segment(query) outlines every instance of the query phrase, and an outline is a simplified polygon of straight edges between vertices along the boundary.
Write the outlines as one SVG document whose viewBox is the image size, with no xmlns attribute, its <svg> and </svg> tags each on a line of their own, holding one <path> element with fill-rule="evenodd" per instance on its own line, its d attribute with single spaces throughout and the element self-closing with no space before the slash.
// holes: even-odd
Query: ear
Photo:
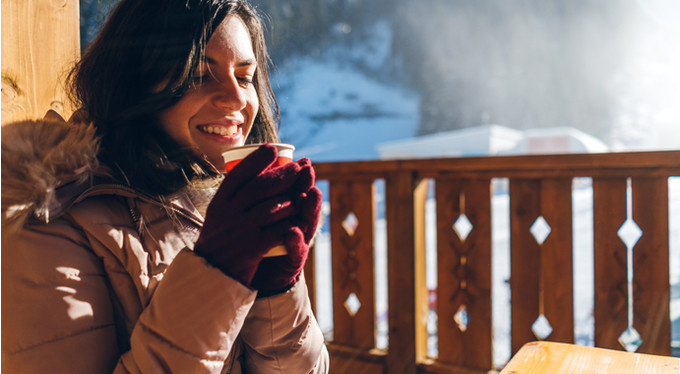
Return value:
<svg viewBox="0 0 680 374">
<path fill-rule="evenodd" d="M 52 109 L 49 109 L 43 118 L 45 120 L 59 122 L 65 122 L 65 120 L 59 113 Z"/>
</svg>

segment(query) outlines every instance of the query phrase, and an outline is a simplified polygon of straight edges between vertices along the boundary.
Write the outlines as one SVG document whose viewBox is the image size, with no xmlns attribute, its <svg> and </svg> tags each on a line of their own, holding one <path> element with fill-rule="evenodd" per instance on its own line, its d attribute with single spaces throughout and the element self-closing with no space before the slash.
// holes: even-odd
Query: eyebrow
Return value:
<svg viewBox="0 0 680 374">
<path fill-rule="evenodd" d="M 248 59 L 238 63 L 236 66 L 239 67 L 257 65 L 257 61 L 254 59 Z M 203 56 L 205 57 L 201 60 L 213 65 L 217 65 L 217 62 L 213 59 L 207 56 Z"/>
</svg>

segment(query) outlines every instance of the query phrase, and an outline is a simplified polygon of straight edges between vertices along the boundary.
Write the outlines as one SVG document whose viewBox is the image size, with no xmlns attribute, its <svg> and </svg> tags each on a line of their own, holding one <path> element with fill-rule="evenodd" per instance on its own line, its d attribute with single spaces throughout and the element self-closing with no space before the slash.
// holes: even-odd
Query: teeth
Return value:
<svg viewBox="0 0 680 374">
<path fill-rule="evenodd" d="M 201 130 L 207 133 L 220 135 L 223 136 L 231 136 L 235 135 L 238 131 L 238 126 L 231 126 L 227 127 L 217 126 L 204 126 L 200 128 L 202 129 Z"/>
</svg>

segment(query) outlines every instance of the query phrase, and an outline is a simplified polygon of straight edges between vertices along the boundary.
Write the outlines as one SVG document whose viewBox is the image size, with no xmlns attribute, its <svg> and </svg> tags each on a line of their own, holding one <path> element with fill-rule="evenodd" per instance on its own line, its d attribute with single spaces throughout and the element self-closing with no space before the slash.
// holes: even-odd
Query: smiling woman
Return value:
<svg viewBox="0 0 680 374">
<path fill-rule="evenodd" d="M 253 84 L 257 66 L 251 40 L 244 23 L 236 16 L 228 16 L 218 27 L 206 47 L 205 58 L 200 61 L 192 77 L 193 84 L 179 101 L 172 106 L 161 111 L 159 118 L 163 129 L 177 142 L 188 149 L 192 149 L 199 155 L 203 155 L 220 171 L 224 171 L 223 152 L 231 147 L 243 145 L 250 131 L 259 108 L 257 92 Z"/>
<path fill-rule="evenodd" d="M 197 134 L 188 132 L 190 124 L 186 123 L 183 136 L 176 121 L 200 120 L 205 122 L 193 123 L 194 131 L 200 131 L 197 125 L 212 125 L 212 134 L 234 126 L 217 125 L 220 120 L 244 121 L 243 114 L 250 112 L 249 124 L 241 139 L 230 144 L 277 142 L 278 108 L 268 78 L 268 57 L 260 18 L 245 2 L 214 2 L 212 12 L 203 11 L 196 5 L 201 2 L 162 1 L 148 9 L 146 2 L 125 2 L 120 3 L 69 77 L 72 95 L 102 136 L 102 159 L 125 173 L 125 178 L 137 187 L 153 194 L 174 192 L 196 176 L 214 176 L 221 168 L 214 146 L 198 152 Z M 234 112 L 225 108 L 224 100 L 246 100 L 249 108 L 233 117 Z M 240 88 L 237 96 L 228 92 L 230 84 Z M 223 3 L 233 4 L 236 10 L 230 11 Z M 222 23 L 224 17 L 233 19 Z M 238 16 L 227 16 L 237 12 Z"/>
<path fill-rule="evenodd" d="M 259 15 L 242 0 L 122 0 L 68 78 L 75 102 L 80 108 L 68 122 L 56 116 L 7 124 L 2 130 L 2 323 L 2 369 L 9 372 L 134 372 L 230 373 L 255 372 L 327 373 L 328 355 L 319 326 L 314 317 L 302 271 L 318 224 L 321 196 L 309 158 L 278 166 L 276 147 L 265 143 L 226 174 L 222 152 L 245 143 L 276 142 L 278 108 L 267 79 L 267 57 Z M 264 258 L 271 248 L 285 246 L 285 255 Z"/>
</svg>

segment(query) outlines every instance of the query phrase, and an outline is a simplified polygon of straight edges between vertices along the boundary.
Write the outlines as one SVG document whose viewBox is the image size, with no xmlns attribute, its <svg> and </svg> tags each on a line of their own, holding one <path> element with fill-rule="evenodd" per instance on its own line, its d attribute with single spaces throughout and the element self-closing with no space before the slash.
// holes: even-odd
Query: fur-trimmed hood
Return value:
<svg viewBox="0 0 680 374">
<path fill-rule="evenodd" d="M 90 183 L 94 177 L 107 174 L 98 162 L 99 142 L 92 125 L 50 120 L 28 120 L 13 123 L 3 126 L 1 132 L 1 191 L 2 227 L 4 232 L 20 228 L 31 216 L 45 222 L 59 213 L 65 202 L 73 198 L 77 191 L 83 191 Z"/>
</svg>

